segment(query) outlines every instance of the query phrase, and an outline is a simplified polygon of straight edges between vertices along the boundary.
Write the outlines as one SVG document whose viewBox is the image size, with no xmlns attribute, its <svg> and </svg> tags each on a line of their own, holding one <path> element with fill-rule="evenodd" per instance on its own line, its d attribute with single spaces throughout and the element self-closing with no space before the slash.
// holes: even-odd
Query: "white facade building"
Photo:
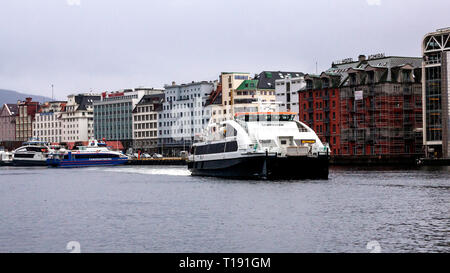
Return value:
<svg viewBox="0 0 450 273">
<path fill-rule="evenodd" d="M 298 118 L 299 109 L 299 98 L 298 91 L 306 87 L 306 84 L 303 74 L 298 77 L 292 77 L 288 75 L 283 78 L 275 80 L 275 87 L 276 101 L 280 103 L 279 106 L 279 111 L 284 112 L 293 112 L 297 113 L 296 120 L 300 119 Z"/>
<path fill-rule="evenodd" d="M 62 142 L 78 142 L 87 141 L 94 136 L 94 132 L 93 107 L 93 102 L 100 100 L 100 95 L 94 94 L 80 94 L 78 95 L 68 95 L 68 101 L 66 107 L 66 111 L 62 113 L 62 123 L 63 127 L 62 138 Z"/>
<path fill-rule="evenodd" d="M 163 104 L 163 108 L 159 115 L 158 127 L 159 127 L 158 144 L 163 153 L 169 155 L 175 155 L 180 151 L 188 149 L 191 144 L 195 141 L 196 136 L 200 135 L 205 127 L 208 123 L 211 117 L 210 109 L 205 109 L 205 104 L 211 93 L 217 87 L 217 82 L 211 82 L 204 81 L 200 82 L 194 82 L 187 84 L 176 85 L 175 83 L 165 86 L 165 100 Z"/>
<path fill-rule="evenodd" d="M 151 153 L 158 152 L 158 115 L 162 108 L 162 104 L 164 100 L 164 94 L 162 90 L 160 93 L 149 95 L 144 95 L 140 101 L 136 106 L 133 111 L 133 149 Z"/>
<path fill-rule="evenodd" d="M 42 105 L 39 112 L 35 116 L 35 121 L 33 124 L 33 137 L 37 138 L 42 141 L 57 143 L 62 142 L 63 138 L 63 123 L 62 116 L 65 110 L 66 104 L 68 102 L 62 101 L 54 101 L 52 102 L 47 102 Z"/>
</svg>

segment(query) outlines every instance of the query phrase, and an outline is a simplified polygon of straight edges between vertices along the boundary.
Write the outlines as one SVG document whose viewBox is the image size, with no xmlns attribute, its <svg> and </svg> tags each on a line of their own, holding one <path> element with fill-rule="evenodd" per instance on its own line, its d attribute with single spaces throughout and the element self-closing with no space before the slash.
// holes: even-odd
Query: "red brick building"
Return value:
<svg viewBox="0 0 450 273">
<path fill-rule="evenodd" d="M 306 89 L 299 91 L 299 120 L 311 127 L 322 141 L 328 143 L 333 154 L 340 154 L 340 116 L 339 91 L 340 77 L 338 74 L 323 72 L 320 76 L 316 75 L 305 75 Z"/>
<path fill-rule="evenodd" d="M 33 127 L 32 125 L 34 121 L 36 114 L 39 110 L 40 105 L 39 102 L 33 102 L 31 98 L 26 98 L 26 101 L 18 101 L 17 105 L 18 111 L 15 122 L 16 128 L 15 136 L 17 141 L 26 141 L 33 136 Z"/>
<path fill-rule="evenodd" d="M 365 55 L 360 55 L 358 61 L 347 60 L 338 64 L 333 64 L 331 68 L 320 75 L 306 75 L 305 80 L 307 84 L 305 89 L 299 91 L 300 111 L 300 120 L 306 123 L 315 131 L 322 141 L 329 143 L 333 156 L 374 156 L 378 157 L 407 156 L 417 157 L 423 155 L 422 142 L 421 58 L 407 57 L 387 57 L 380 54 L 371 56 L 366 60 Z"/>
</svg>

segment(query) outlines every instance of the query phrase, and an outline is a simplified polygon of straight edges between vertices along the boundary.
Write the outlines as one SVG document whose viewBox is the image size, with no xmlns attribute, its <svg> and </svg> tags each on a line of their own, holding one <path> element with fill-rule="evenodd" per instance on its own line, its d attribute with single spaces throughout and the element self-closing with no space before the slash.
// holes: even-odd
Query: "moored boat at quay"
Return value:
<svg viewBox="0 0 450 273">
<path fill-rule="evenodd" d="M 6 151 L 2 149 L 0 149 L 0 166 L 11 166 L 13 161 L 12 160 L 13 156 L 11 152 Z"/>
<path fill-rule="evenodd" d="M 90 140 L 88 146 L 78 146 L 76 150 L 69 150 L 61 149 L 57 152 L 50 154 L 47 160 L 47 165 L 53 167 L 61 167 L 70 168 L 77 167 L 100 166 L 106 166 L 119 165 L 127 163 L 129 159 L 127 156 L 122 153 L 117 151 L 113 151 L 108 148 L 105 143 L 99 142 L 96 140 Z"/>
<path fill-rule="evenodd" d="M 46 166 L 47 162 L 48 154 L 54 151 L 50 146 L 50 144 L 46 142 L 40 141 L 37 139 L 31 139 L 28 141 L 23 143 L 23 146 L 20 147 L 12 152 L 12 164 L 15 166 Z"/>
<path fill-rule="evenodd" d="M 193 144 L 187 165 L 193 175 L 251 179 L 328 179 L 328 173 L 330 148 L 322 143 L 314 131 L 302 122 L 294 120 L 296 113 L 288 112 L 249 112 L 245 113 L 237 113 L 234 120 L 229 120 L 216 124 L 209 125 L 203 141 Z"/>
</svg>

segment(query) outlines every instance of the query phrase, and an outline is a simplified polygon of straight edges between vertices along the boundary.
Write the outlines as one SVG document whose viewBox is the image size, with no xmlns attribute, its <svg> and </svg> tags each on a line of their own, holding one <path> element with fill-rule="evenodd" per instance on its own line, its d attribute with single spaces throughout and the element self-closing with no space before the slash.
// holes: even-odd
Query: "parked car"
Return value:
<svg viewBox="0 0 450 273">
<path fill-rule="evenodd" d="M 161 154 L 155 153 L 151 156 L 154 158 L 162 158 L 163 156 Z"/>
<path fill-rule="evenodd" d="M 181 151 L 180 153 L 180 157 L 184 159 L 187 159 L 188 157 L 188 152 L 186 151 Z"/>
<path fill-rule="evenodd" d="M 151 156 L 147 153 L 143 153 L 142 155 L 141 153 L 141 158 L 151 158 Z"/>
</svg>

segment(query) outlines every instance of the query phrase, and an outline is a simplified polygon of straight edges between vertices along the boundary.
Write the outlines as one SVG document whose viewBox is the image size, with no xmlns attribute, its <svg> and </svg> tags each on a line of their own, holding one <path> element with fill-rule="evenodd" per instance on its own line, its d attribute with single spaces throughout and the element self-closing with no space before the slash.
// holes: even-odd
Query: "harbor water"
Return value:
<svg viewBox="0 0 450 273">
<path fill-rule="evenodd" d="M 68 243 L 74 241 L 79 243 L 82 252 L 369 252 L 368 243 L 377 244 L 380 252 L 450 252 L 450 167 L 434 167 L 411 169 L 331 167 L 328 180 L 280 181 L 246 181 L 199 177 L 192 177 L 185 166 L 120 166 L 116 167 L 97 167 L 76 169 L 0 167 L 0 252 L 70 252 L 66 248 Z"/>
</svg>

